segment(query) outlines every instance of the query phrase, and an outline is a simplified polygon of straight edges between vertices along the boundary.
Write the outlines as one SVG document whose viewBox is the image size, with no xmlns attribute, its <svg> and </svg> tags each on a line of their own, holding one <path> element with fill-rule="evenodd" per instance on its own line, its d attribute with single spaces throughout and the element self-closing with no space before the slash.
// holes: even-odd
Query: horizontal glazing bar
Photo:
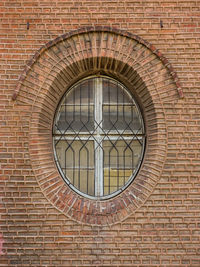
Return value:
<svg viewBox="0 0 200 267">
<path fill-rule="evenodd" d="M 79 170 L 80 168 L 80 167 L 62 167 L 62 169 L 69 170 Z M 94 170 L 95 168 L 86 167 L 82 167 L 81 166 L 81 170 Z"/>
<path fill-rule="evenodd" d="M 89 136 L 84 136 L 82 135 L 80 139 L 80 137 L 68 136 L 59 136 L 59 135 L 54 137 L 55 140 L 76 140 L 80 141 L 81 140 L 85 141 L 90 140 L 88 141 L 95 140 L 96 140 L 95 135 L 91 136 L 87 137 Z M 145 137 L 143 136 L 126 136 L 122 135 L 124 136 L 122 137 L 118 135 L 114 135 L 116 136 L 106 136 L 101 139 L 106 140 L 137 140 L 137 139 L 141 140 Z"/>
<path fill-rule="evenodd" d="M 97 135 L 104 136 L 104 135 L 109 136 L 121 136 L 119 135 L 126 136 L 145 136 L 145 134 L 141 133 L 139 133 L 131 131 L 117 131 L 119 132 L 113 131 L 105 131 Z M 76 135 L 83 136 L 87 136 L 93 135 L 97 134 L 94 132 L 82 132 L 78 133 L 70 132 L 69 131 L 65 132 L 57 131 L 57 133 L 54 133 L 55 138 L 57 136 L 78 136 Z"/>
<path fill-rule="evenodd" d="M 105 102 L 101 105 L 105 106 L 104 105 L 108 106 L 106 105 L 113 106 L 119 105 L 122 106 L 135 106 L 135 104 L 131 103 L 132 104 L 128 103 L 121 103 L 123 102 L 115 103 Z M 82 104 L 76 103 L 72 104 L 68 104 L 64 103 L 66 104 L 62 104 L 59 106 L 94 106 L 94 104 L 92 103 L 87 104 L 81 103 Z"/>
<path fill-rule="evenodd" d="M 102 105 L 105 106 L 112 106 L 116 107 L 118 105 L 123 107 L 124 106 L 131 106 L 132 107 L 136 105 L 132 103 L 131 104 L 129 103 L 119 103 L 121 102 L 117 103 L 104 102 Z"/>
<path fill-rule="evenodd" d="M 80 107 L 85 106 L 94 106 L 94 104 L 93 103 L 87 104 L 82 103 L 84 104 L 81 103 L 81 104 L 74 103 L 76 104 L 63 104 L 59 105 L 62 107 L 63 106 L 73 106 L 71 107 L 76 106 L 82 106 Z M 123 104 L 122 103 L 122 105 L 123 105 Z M 129 105 L 130 105 L 130 104 L 129 103 Z"/>
</svg>

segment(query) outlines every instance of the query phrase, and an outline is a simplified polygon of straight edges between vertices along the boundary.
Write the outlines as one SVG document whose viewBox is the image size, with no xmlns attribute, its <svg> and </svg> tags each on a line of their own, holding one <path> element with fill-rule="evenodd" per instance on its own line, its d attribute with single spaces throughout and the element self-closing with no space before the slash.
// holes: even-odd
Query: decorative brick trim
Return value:
<svg viewBox="0 0 200 267">
<path fill-rule="evenodd" d="M 139 38 L 117 30 L 111 31 L 107 28 L 85 28 L 60 37 L 41 48 L 30 62 L 20 79 L 20 85 L 15 95 L 19 104 L 32 106 L 32 111 L 30 116 L 29 143 L 29 150 L 32 168 L 41 190 L 53 206 L 64 214 L 80 222 L 95 225 L 109 225 L 123 220 L 143 204 L 153 190 L 161 175 L 167 151 L 167 130 L 163 105 L 179 98 L 176 84 L 169 70 L 168 65 L 159 59 L 153 46 L 150 50 L 145 42 Z M 52 145 L 52 123 L 57 106 L 62 96 L 70 86 L 78 80 L 89 75 L 98 73 L 108 75 L 118 79 L 127 86 L 137 99 L 143 111 L 146 124 L 147 138 L 147 145 L 145 155 L 141 169 L 135 179 L 129 187 L 116 197 L 103 201 L 97 201 L 84 198 L 70 189 L 61 177 L 55 164 Z"/>
<path fill-rule="evenodd" d="M 85 33 L 100 32 L 104 32 L 113 33 L 136 40 L 137 42 L 142 44 L 154 53 L 161 61 L 168 70 L 174 80 L 174 82 L 176 85 L 178 93 L 181 99 L 182 97 L 183 99 L 183 91 L 178 77 L 176 72 L 166 57 L 164 57 L 162 53 L 153 45 L 148 42 L 137 35 L 131 33 L 127 31 L 118 29 L 112 27 L 100 26 L 90 26 L 86 27 L 83 27 L 76 30 L 71 31 L 62 35 L 51 41 L 50 41 L 41 47 L 32 57 L 27 63 L 18 81 L 15 91 L 12 96 L 12 100 L 16 100 L 17 96 L 19 93 L 22 84 L 32 66 L 44 52 L 52 47 L 52 46 L 57 45 L 61 42 L 73 36 Z"/>
</svg>

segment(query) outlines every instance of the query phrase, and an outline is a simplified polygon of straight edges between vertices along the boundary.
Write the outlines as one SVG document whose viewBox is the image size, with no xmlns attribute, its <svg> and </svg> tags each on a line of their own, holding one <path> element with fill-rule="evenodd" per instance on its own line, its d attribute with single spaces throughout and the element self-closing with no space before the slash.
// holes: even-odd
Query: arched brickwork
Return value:
<svg viewBox="0 0 200 267">
<path fill-rule="evenodd" d="M 13 97 L 21 105 L 30 105 L 32 109 L 30 121 L 29 150 L 32 167 L 39 185 L 46 198 L 58 209 L 63 213 L 78 221 L 91 224 L 111 224 L 123 220 L 138 208 L 149 196 L 161 175 L 167 149 L 167 132 L 163 107 L 165 101 L 169 102 L 182 96 L 177 76 L 168 62 L 155 48 L 138 37 L 124 32 L 105 28 L 86 28 L 62 36 L 51 42 L 39 50 L 28 64 L 21 77 Z M 72 191 L 62 179 L 55 164 L 52 146 L 52 124 L 56 108 L 64 92 L 74 83 L 81 78 L 91 74 L 105 74 L 118 79 L 130 89 L 137 99 L 143 111 L 146 125 L 147 139 L 146 151 L 142 166 L 137 176 L 131 185 L 119 195 L 109 200 L 103 201 L 97 201 L 84 198 Z"/>
</svg>

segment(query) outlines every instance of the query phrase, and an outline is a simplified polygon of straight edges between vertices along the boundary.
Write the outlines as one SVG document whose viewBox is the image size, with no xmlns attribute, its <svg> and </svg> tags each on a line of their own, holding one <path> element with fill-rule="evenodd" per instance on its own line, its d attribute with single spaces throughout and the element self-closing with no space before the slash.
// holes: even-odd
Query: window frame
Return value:
<svg viewBox="0 0 200 267">
<path fill-rule="evenodd" d="M 61 98 L 59 103 L 57 106 L 56 111 L 54 115 L 52 131 L 53 147 L 54 158 L 57 167 L 61 176 L 67 185 L 74 191 L 79 195 L 92 200 L 107 200 L 112 198 L 118 195 L 122 192 L 132 183 L 136 176 L 142 164 L 145 153 L 146 141 L 146 133 L 145 120 L 143 116 L 142 111 L 135 98 L 129 88 L 121 82 L 115 78 L 105 75 L 90 75 L 86 77 L 81 79 L 80 79 L 66 90 Z M 54 127 L 55 121 L 61 105 L 63 98 L 75 87 L 84 80 L 88 80 L 94 78 L 106 78 L 111 80 L 120 84 L 129 96 L 135 105 L 141 121 L 143 134 L 141 134 L 141 139 L 143 139 L 139 162 L 136 169 L 129 178 L 127 182 L 116 191 L 107 195 L 102 196 L 100 195 L 96 196 L 92 196 L 83 192 L 74 186 L 70 181 L 65 175 L 59 163 L 55 146 L 54 131 Z M 95 156 L 95 161 L 101 162 L 102 164 L 98 164 L 98 172 L 95 176 L 94 181 L 98 177 L 97 179 L 99 184 L 94 189 L 100 191 L 99 187 L 103 187 L 103 175 L 99 174 L 100 170 L 103 174 L 102 168 L 103 166 L 102 160 L 99 161 L 99 158 Z M 98 113 L 101 117 L 98 118 L 98 122 L 102 124 L 102 111 L 97 113 L 96 107 L 97 107 L 96 103 L 98 103 L 99 99 L 95 93 L 94 114 L 95 114 L 94 118 L 96 119 Z M 97 85 L 98 80 L 95 81 L 95 86 L 102 87 L 102 83 Z M 103 95 L 103 91 L 101 87 L 101 100 L 102 102 Z M 90 139 L 94 141 L 94 137 Z M 103 101 L 101 107 L 101 109 L 103 105 Z M 138 137 L 132 137 L 132 139 Z M 95 171 L 96 169 L 96 163 L 95 165 Z M 103 140 L 107 140 L 106 138 Z"/>
</svg>

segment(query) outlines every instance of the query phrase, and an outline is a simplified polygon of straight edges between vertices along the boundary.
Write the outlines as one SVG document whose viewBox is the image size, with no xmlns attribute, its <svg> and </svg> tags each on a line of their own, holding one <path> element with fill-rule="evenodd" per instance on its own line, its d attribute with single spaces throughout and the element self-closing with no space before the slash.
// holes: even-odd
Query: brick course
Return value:
<svg viewBox="0 0 200 267">
<path fill-rule="evenodd" d="M 199 144 L 200 94 L 199 69 L 200 63 L 199 42 L 200 5 L 199 1 L 179 0 L 159 1 L 155 0 L 141 1 L 43 1 L 1 0 L 0 5 L 1 20 L 0 35 L 0 86 L 1 90 L 0 101 L 0 171 L 1 205 L 0 266 L 200 266 L 200 248 L 199 188 L 200 161 Z M 92 64 L 98 63 L 86 59 L 92 50 L 87 41 L 88 36 L 93 39 L 99 34 L 107 37 L 109 42 L 111 35 L 116 37 L 115 49 L 109 52 L 102 49 L 106 44 L 106 38 L 102 39 L 102 43 L 93 42 L 100 49 L 95 52 L 105 57 L 108 52 L 116 59 L 122 59 L 124 55 L 136 56 L 143 66 L 150 63 L 153 69 L 151 74 L 155 82 L 148 78 L 144 72 L 149 68 L 137 69 L 146 86 L 136 80 L 137 95 L 145 112 L 149 138 L 143 167 L 137 179 L 146 183 L 146 190 L 140 190 L 142 197 L 139 203 L 127 198 L 128 193 L 137 185 L 130 187 L 115 199 L 115 207 L 110 202 L 96 203 L 77 197 L 72 191 L 66 195 L 66 188 L 61 191 L 62 197 L 56 200 L 54 192 L 47 184 L 56 179 L 61 183 L 52 163 L 51 138 L 50 133 L 53 113 L 63 92 L 63 85 L 68 86 L 76 80 L 76 74 L 70 71 L 78 71 L 79 77 L 84 74 L 81 68 L 92 74 Z M 67 57 L 70 67 L 63 72 L 64 66 L 61 62 L 58 66 L 58 59 L 66 47 L 65 54 L 74 54 L 74 60 Z M 103 61 L 98 64 L 107 65 L 106 73 L 115 75 L 121 71 L 114 72 L 111 60 Z M 124 76 L 129 78 L 123 80 L 123 75 L 119 76 L 126 84 L 131 83 L 131 67 Z M 130 52 L 125 44 L 132 46 L 131 41 L 139 48 L 136 54 Z M 48 177 L 44 175 L 44 168 L 51 170 Z M 91 214 L 90 219 L 82 217 L 84 213 Z M 151 174 L 146 174 L 149 170 L 144 166 L 151 166 Z M 74 53 L 76 47 L 80 54 Z M 117 46 L 121 52 L 117 55 Z M 67 42 L 72 44 L 67 49 Z M 102 209 L 106 215 L 102 216 Z"/>
</svg>

